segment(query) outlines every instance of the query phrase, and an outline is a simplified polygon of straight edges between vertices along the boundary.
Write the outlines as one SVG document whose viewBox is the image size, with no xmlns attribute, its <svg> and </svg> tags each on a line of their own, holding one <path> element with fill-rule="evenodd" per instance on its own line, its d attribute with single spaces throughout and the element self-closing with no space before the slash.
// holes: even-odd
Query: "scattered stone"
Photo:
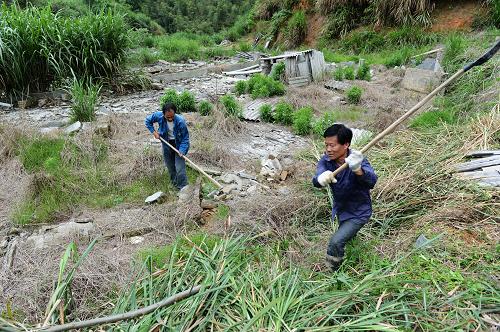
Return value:
<svg viewBox="0 0 500 332">
<path fill-rule="evenodd" d="M 421 234 L 417 239 L 415 243 L 415 247 L 418 248 L 422 248 L 428 243 L 429 239 L 426 238 L 424 234 Z"/>
<path fill-rule="evenodd" d="M 281 172 L 280 177 L 281 181 L 285 181 L 288 175 L 288 171 L 285 170 Z"/>
<path fill-rule="evenodd" d="M 7 251 L 7 254 L 5 255 L 3 267 L 4 271 L 9 270 L 13 267 L 14 261 L 15 256 L 17 251 L 17 242 L 18 242 L 17 238 L 16 238 L 9 243 Z"/>
<path fill-rule="evenodd" d="M 20 234 L 22 232 L 19 229 L 15 228 L 11 228 L 8 232 L 8 234 L 6 235 L 11 236 L 16 236 Z"/>
<path fill-rule="evenodd" d="M 7 248 L 9 242 L 7 238 L 4 238 L 0 243 L 0 248 L 4 249 Z"/>
<path fill-rule="evenodd" d="M 90 217 L 85 217 L 81 218 L 78 218 L 71 220 L 77 223 L 83 224 L 88 223 L 92 223 L 93 221 L 94 220 Z"/>
<path fill-rule="evenodd" d="M 108 115 L 112 112 L 111 111 L 107 106 L 100 106 L 97 111 L 96 114 L 101 115 Z"/>
<path fill-rule="evenodd" d="M 344 92 L 352 86 L 351 84 L 341 81 L 331 80 L 324 84 L 326 89 L 341 91 L 339 92 Z"/>
<path fill-rule="evenodd" d="M 11 104 L 0 102 L 0 109 L 5 110 L 11 110 L 13 107 L 13 105 Z"/>
<path fill-rule="evenodd" d="M 222 46 L 226 46 L 231 44 L 232 43 L 228 40 L 224 40 L 218 45 Z"/>
<path fill-rule="evenodd" d="M 151 85 L 151 89 L 156 90 L 163 90 L 163 84 L 155 82 L 152 82 Z"/>
<path fill-rule="evenodd" d="M 135 245 L 138 244 L 142 243 L 145 240 L 144 237 L 140 236 L 133 236 L 135 237 L 130 237 L 129 240 L 130 243 Z"/>
<path fill-rule="evenodd" d="M 278 159 L 272 154 L 270 154 L 267 159 L 265 159 L 261 160 L 261 163 L 262 167 L 260 173 L 261 176 L 274 178 L 275 177 L 280 175 L 282 170 L 282 167 Z"/>
<path fill-rule="evenodd" d="M 247 193 L 250 194 L 252 194 L 256 192 L 257 190 L 257 186 L 255 185 L 250 186 L 247 190 Z"/>
<path fill-rule="evenodd" d="M 218 205 L 216 202 L 209 200 L 203 199 L 200 206 L 204 209 L 216 209 Z"/>
<path fill-rule="evenodd" d="M 222 182 L 226 184 L 237 183 L 241 180 L 239 178 L 237 175 L 230 173 L 224 175 L 220 178 L 221 182 Z"/>
<path fill-rule="evenodd" d="M 256 181 L 258 179 L 255 176 L 248 174 L 242 171 L 239 171 L 237 175 L 242 178 L 245 179 Z"/>
<path fill-rule="evenodd" d="M 210 175 L 216 176 L 220 176 L 222 173 L 222 172 L 218 170 L 208 169 L 204 169 L 205 172 Z"/>
<path fill-rule="evenodd" d="M 81 129 L 82 125 L 80 121 L 76 121 L 76 122 L 69 126 L 64 129 L 64 131 L 66 134 L 70 134 L 78 132 Z"/>
<path fill-rule="evenodd" d="M 225 194 L 230 194 L 233 190 L 237 190 L 238 189 L 238 185 L 233 183 L 223 187 L 222 192 Z"/>
<path fill-rule="evenodd" d="M 280 187 L 278 190 L 279 194 L 283 196 L 287 196 L 291 194 L 291 190 L 287 187 Z"/>
<path fill-rule="evenodd" d="M 110 138 L 111 136 L 111 126 L 110 119 L 108 118 L 103 118 L 105 119 L 100 119 L 96 122 L 84 122 L 82 125 L 82 131 L 93 131 L 94 134 L 101 136 L 105 138 Z"/>
<path fill-rule="evenodd" d="M 191 219 L 196 221 L 200 221 L 203 210 L 201 206 L 201 179 L 202 178 L 198 177 L 195 184 L 189 185 L 182 188 L 179 193 L 179 198 L 177 206 L 177 214 L 184 215 L 187 219 Z"/>
<path fill-rule="evenodd" d="M 402 81 L 401 86 L 406 89 L 415 91 L 423 93 L 429 93 L 440 84 L 444 73 L 434 71 L 416 68 L 406 68 L 405 75 Z"/>
<path fill-rule="evenodd" d="M 48 99 L 44 98 L 43 98 L 39 100 L 38 101 L 38 107 L 43 107 L 49 104 L 49 103 Z"/>
<path fill-rule="evenodd" d="M 145 199 L 145 203 L 150 204 L 157 202 L 155 203 L 163 203 L 166 198 L 166 194 L 161 191 L 159 191 L 154 194 L 150 196 Z"/>
<path fill-rule="evenodd" d="M 434 58 L 426 58 L 421 64 L 417 66 L 417 68 L 425 70 L 428 70 L 436 72 L 443 72 L 443 70 L 438 60 Z"/>
<path fill-rule="evenodd" d="M 31 243 L 36 249 L 38 249 L 49 246 L 54 245 L 66 244 L 72 239 L 76 237 L 89 237 L 89 235 L 95 228 L 93 223 L 86 223 L 82 224 L 71 221 L 66 223 L 60 224 L 52 228 L 46 228 L 45 230 L 41 230 L 40 234 L 32 235 L 27 239 L 27 243 Z"/>
</svg>

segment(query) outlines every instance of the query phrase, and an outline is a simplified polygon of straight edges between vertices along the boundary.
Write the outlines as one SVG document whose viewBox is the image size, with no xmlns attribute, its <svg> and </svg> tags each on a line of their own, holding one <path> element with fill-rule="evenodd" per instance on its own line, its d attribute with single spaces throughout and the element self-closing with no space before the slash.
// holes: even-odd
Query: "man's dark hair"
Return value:
<svg viewBox="0 0 500 332">
<path fill-rule="evenodd" d="M 177 109 L 175 105 L 175 104 L 167 102 L 161 108 L 161 109 L 164 115 L 166 111 L 173 110 L 175 114 L 176 112 L 177 114 Z"/>
<path fill-rule="evenodd" d="M 350 144 L 352 139 L 353 134 L 351 129 L 342 124 L 334 124 L 326 129 L 323 135 L 324 138 L 329 137 L 337 136 L 337 140 L 341 145 L 348 143 Z"/>
</svg>

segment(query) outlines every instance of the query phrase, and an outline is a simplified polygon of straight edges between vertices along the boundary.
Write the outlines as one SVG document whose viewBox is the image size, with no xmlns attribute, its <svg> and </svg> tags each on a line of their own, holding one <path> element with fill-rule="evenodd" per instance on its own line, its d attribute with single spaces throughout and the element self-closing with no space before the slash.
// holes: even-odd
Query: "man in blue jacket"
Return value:
<svg viewBox="0 0 500 332">
<path fill-rule="evenodd" d="M 166 103 L 161 107 L 161 111 L 158 111 L 146 117 L 145 124 L 148 129 L 157 140 L 161 137 L 167 141 L 179 151 L 181 155 L 172 150 L 168 145 L 162 142 L 163 154 L 165 164 L 169 172 L 170 178 L 173 184 L 179 189 L 187 185 L 186 167 L 185 160 L 181 157 L 187 154 L 190 146 L 188 129 L 184 118 L 176 113 L 177 110 L 175 105 L 171 103 Z M 155 130 L 153 123 L 158 123 L 158 130 Z"/>
<path fill-rule="evenodd" d="M 324 131 L 324 140 L 326 148 L 326 152 L 317 165 L 317 170 L 313 180 L 313 186 L 318 187 L 330 186 L 334 201 L 332 212 L 332 219 L 337 215 L 339 226 L 337 230 L 332 236 L 327 247 L 326 264 L 335 272 L 340 266 L 344 257 L 345 246 L 370 219 L 372 212 L 372 205 L 369 191 L 374 188 L 377 177 L 372 167 L 359 151 L 350 149 L 350 145 L 352 138 L 352 130 L 341 124 L 335 124 Z M 349 167 L 339 173 L 335 179 L 332 172 L 346 162 Z"/>
</svg>

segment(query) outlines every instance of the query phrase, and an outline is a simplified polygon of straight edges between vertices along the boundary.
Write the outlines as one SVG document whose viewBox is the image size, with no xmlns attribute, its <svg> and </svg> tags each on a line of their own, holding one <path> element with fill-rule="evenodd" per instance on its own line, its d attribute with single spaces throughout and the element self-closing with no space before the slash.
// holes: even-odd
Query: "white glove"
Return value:
<svg viewBox="0 0 500 332">
<path fill-rule="evenodd" d="M 337 181 L 333 175 L 333 172 L 328 170 L 320 174 L 317 179 L 319 184 L 323 187 L 327 185 L 332 183 L 336 183 Z"/>
<path fill-rule="evenodd" d="M 350 154 L 345 160 L 349 167 L 353 172 L 355 172 L 361 169 L 361 165 L 364 158 L 363 154 L 360 151 L 356 150 L 351 150 Z"/>
</svg>

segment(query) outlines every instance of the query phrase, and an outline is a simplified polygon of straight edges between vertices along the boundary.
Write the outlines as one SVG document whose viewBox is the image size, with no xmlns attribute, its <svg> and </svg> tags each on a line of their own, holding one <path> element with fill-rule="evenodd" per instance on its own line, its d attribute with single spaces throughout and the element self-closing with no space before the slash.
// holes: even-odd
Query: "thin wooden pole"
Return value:
<svg viewBox="0 0 500 332">
<path fill-rule="evenodd" d="M 59 332 L 76 329 L 80 329 L 92 326 L 108 324 L 141 316 L 148 314 L 159 308 L 170 306 L 186 298 L 196 294 L 200 291 L 201 287 L 200 284 L 182 292 L 169 297 L 157 303 L 137 310 L 119 314 L 77 322 L 68 323 L 47 328 L 38 329 L 39 332 Z"/>
<path fill-rule="evenodd" d="M 202 174 L 206 177 L 220 189 L 224 188 L 221 184 L 209 175 L 202 169 L 193 162 L 179 151 L 173 146 L 160 136 L 160 140 L 168 146 L 173 150 L 186 161 L 189 165 Z"/>
</svg>

